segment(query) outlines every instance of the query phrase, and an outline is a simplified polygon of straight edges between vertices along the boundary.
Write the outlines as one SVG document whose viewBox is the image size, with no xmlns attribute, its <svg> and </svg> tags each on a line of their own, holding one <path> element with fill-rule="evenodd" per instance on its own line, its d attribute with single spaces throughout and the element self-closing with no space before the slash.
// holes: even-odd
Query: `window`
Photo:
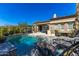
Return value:
<svg viewBox="0 0 79 59">
<path fill-rule="evenodd" d="M 58 24 L 58 29 L 61 29 L 61 24 Z"/>
<path fill-rule="evenodd" d="M 64 24 L 61 24 L 61 29 L 64 29 Z"/>
<path fill-rule="evenodd" d="M 68 29 L 73 29 L 73 27 L 74 23 L 70 22 L 69 24 L 68 22 Z"/>
</svg>

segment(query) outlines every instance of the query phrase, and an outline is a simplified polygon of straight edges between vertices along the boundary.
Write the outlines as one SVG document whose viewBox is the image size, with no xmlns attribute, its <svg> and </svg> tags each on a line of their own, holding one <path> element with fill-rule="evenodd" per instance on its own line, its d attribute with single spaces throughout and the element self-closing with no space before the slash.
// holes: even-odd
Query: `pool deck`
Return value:
<svg viewBox="0 0 79 59">
<path fill-rule="evenodd" d="M 53 35 L 48 35 L 44 33 L 38 32 L 36 33 L 32 33 L 27 35 L 38 37 L 42 37 L 45 38 L 43 37 L 50 39 L 48 40 L 53 39 L 59 39 L 70 40 L 74 40 L 74 38 L 79 38 L 79 37 L 75 37 L 73 38 L 62 36 L 58 37 Z"/>
</svg>

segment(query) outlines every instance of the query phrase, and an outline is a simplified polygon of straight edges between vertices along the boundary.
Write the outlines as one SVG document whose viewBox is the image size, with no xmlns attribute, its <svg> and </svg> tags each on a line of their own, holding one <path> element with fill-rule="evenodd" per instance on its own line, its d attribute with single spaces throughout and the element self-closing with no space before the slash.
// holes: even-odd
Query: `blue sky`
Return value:
<svg viewBox="0 0 79 59">
<path fill-rule="evenodd" d="M 44 21 L 48 20 L 53 17 L 53 14 L 56 13 L 57 15 L 57 17 L 59 17 L 71 15 L 76 13 L 76 4 L 74 3 L 50 3 L 52 4 L 48 3 L 35 3 L 37 4 L 33 3 L 0 3 L 0 25 L 8 24 L 12 25 L 10 24 L 15 25 L 21 22 L 25 22 L 29 24 L 32 24 L 37 21 Z"/>
</svg>

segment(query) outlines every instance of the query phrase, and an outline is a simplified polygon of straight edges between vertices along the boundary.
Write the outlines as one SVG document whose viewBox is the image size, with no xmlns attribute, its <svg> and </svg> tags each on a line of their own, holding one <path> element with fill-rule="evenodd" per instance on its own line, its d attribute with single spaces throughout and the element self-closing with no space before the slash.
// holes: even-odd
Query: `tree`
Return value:
<svg viewBox="0 0 79 59">
<path fill-rule="evenodd" d="M 0 29 L 0 41 L 3 36 L 3 30 L 2 32 L 3 28 L 1 26 Z"/>
<path fill-rule="evenodd" d="M 27 30 L 28 33 L 31 33 L 32 31 L 32 26 L 30 25 L 28 25 Z"/>
<path fill-rule="evenodd" d="M 8 33 L 8 27 L 7 26 L 3 27 L 3 31 L 2 29 L 3 33 L 1 33 L 5 36 L 6 36 L 10 35 Z"/>
<path fill-rule="evenodd" d="M 28 24 L 24 22 L 23 23 L 19 23 L 18 25 L 20 28 L 20 32 L 22 33 L 26 33 L 27 31 Z"/>
<path fill-rule="evenodd" d="M 6 36 L 5 38 L 3 34 L 5 33 L 4 28 L 2 25 L 0 28 L 0 43 L 4 42 L 6 40 Z"/>
</svg>

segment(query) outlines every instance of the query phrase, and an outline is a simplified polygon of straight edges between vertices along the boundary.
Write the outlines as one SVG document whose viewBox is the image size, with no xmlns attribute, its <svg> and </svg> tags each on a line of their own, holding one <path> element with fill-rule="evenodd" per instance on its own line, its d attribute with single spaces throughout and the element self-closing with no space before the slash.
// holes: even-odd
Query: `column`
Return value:
<svg viewBox="0 0 79 59">
<path fill-rule="evenodd" d="M 47 32 L 48 35 L 51 36 L 55 36 L 54 30 L 53 29 L 53 25 L 49 25 L 51 24 L 47 25 L 49 26 L 49 30 Z"/>
</svg>

